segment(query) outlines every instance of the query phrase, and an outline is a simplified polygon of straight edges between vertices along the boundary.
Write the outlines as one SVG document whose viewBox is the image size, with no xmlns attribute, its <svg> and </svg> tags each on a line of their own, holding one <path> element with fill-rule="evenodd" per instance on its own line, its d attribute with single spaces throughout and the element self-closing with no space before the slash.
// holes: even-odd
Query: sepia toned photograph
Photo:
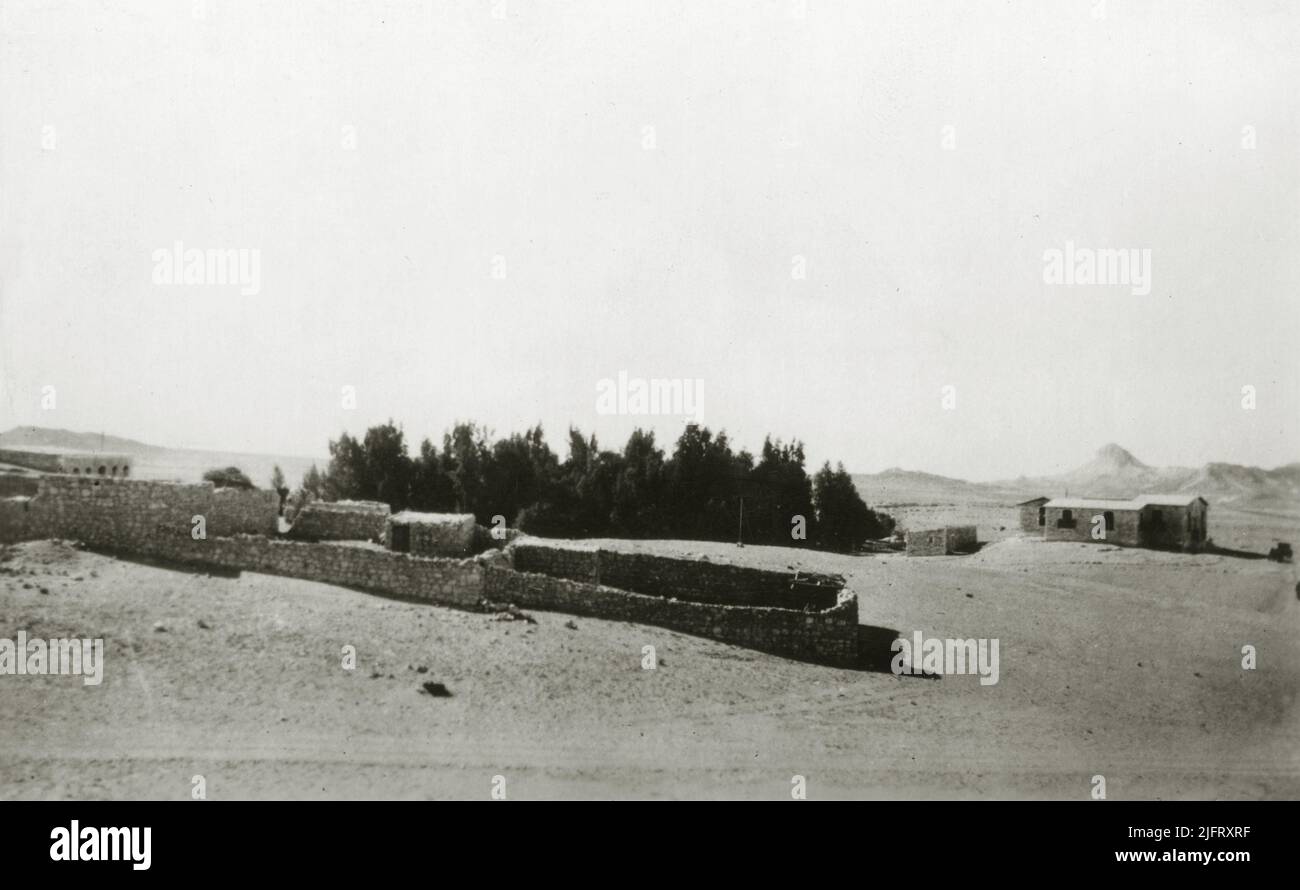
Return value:
<svg viewBox="0 0 1300 890">
<path fill-rule="evenodd" d="M 1300 6 L 1264 0 L 871 0 L 0 0 L 0 801 L 397 801 L 1079 801 L 1288 801 L 1300 796 L 1300 364 Z M 58 817 L 49 860 L 121 859 L 148 870 L 151 838 Z M 1124 841 L 1161 840 L 1155 823 Z"/>
</svg>

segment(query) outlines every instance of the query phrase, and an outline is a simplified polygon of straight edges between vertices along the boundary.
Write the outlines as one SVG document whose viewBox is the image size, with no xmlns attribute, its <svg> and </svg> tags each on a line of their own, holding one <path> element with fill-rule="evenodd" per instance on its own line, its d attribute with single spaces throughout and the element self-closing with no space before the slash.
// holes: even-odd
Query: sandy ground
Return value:
<svg viewBox="0 0 1300 890">
<path fill-rule="evenodd" d="M 860 596 L 861 623 L 906 634 L 1000 639 L 1000 682 L 982 687 L 974 675 L 927 679 L 809 665 L 654 628 L 535 611 L 536 625 L 384 598 L 323 584 L 251 574 L 227 577 L 111 558 L 52 541 L 4 548 L 0 571 L 0 636 L 101 637 L 105 640 L 105 682 L 89 688 L 76 677 L 0 676 L 0 798 L 189 798 L 194 775 L 204 776 L 208 798 L 487 798 L 500 775 L 509 798 L 789 798 L 793 775 L 805 776 L 809 798 L 1088 798 L 1094 774 L 1105 775 L 1109 798 L 1300 798 L 1300 614 L 1294 566 L 1232 556 L 1167 554 L 1010 538 L 967 557 L 844 556 L 689 542 L 617 544 L 741 563 L 843 573 Z M 1259 650 L 1258 670 L 1242 670 L 1240 650 L 1248 642 Z M 651 672 L 640 667 L 643 645 L 655 645 L 661 663 Z M 429 680 L 446 684 L 451 697 L 432 697 L 421 690 Z M 341 668 L 343 645 L 358 649 L 357 669 Z"/>
</svg>

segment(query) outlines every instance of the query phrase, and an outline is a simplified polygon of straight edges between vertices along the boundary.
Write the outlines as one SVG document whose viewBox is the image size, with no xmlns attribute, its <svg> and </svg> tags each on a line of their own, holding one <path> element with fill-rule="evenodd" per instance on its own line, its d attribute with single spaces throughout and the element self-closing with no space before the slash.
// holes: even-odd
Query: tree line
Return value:
<svg viewBox="0 0 1300 890">
<path fill-rule="evenodd" d="M 329 443 L 330 460 L 324 474 L 313 465 L 287 503 L 286 514 L 291 517 L 307 501 L 358 499 L 386 502 L 394 510 L 472 513 L 484 527 L 504 522 L 529 534 L 550 537 L 676 538 L 851 550 L 867 539 L 886 537 L 894 532 L 894 519 L 865 505 L 844 466 L 826 464 L 811 477 L 806 473 L 803 443 L 765 439 L 759 455 L 734 450 L 726 433 L 688 424 L 668 455 L 656 443 L 653 431 L 634 430 L 621 451 L 601 450 L 595 437 L 569 429 L 567 458 L 561 461 L 545 440 L 541 426 L 494 441 L 486 427 L 460 422 L 443 436 L 440 449 L 426 437 L 411 455 L 402 429 L 391 421 L 368 429 L 359 439 L 345 432 Z"/>
</svg>

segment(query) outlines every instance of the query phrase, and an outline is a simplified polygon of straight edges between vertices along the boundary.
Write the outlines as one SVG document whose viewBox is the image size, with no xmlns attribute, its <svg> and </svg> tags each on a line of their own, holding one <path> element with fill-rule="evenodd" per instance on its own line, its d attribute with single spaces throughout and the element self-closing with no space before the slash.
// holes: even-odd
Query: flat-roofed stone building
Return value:
<svg viewBox="0 0 1300 890">
<path fill-rule="evenodd" d="M 63 473 L 73 475 L 87 475 L 111 478 L 126 478 L 131 477 L 135 458 L 130 454 L 115 452 L 82 451 L 44 446 L 27 446 L 20 449 L 0 448 L 0 463 L 10 464 L 49 473 Z"/>
<path fill-rule="evenodd" d="M 1051 499 L 1045 496 L 1040 496 L 1015 505 L 1019 512 L 1019 524 L 1022 531 L 1029 533 L 1039 532 L 1045 525 L 1045 512 L 1044 505 Z"/>
<path fill-rule="evenodd" d="M 388 549 L 420 556 L 461 557 L 471 555 L 480 549 L 481 538 L 475 516 L 471 514 L 451 514 L 404 511 L 387 517 L 384 542 Z"/>
<path fill-rule="evenodd" d="M 1123 546 L 1201 550 L 1205 545 L 1208 502 L 1199 496 L 1180 494 L 1153 494 L 1127 499 L 1056 498 L 1047 500 L 1034 510 L 1041 510 L 1041 530 L 1044 540 L 1108 543 Z M 1035 502 L 1027 500 L 1021 506 L 1022 529 L 1025 521 L 1025 508 Z"/>
<path fill-rule="evenodd" d="M 977 549 L 977 534 L 975 526 L 946 526 L 933 529 L 909 531 L 905 532 L 905 549 L 908 556 L 924 556 L 947 555 L 972 552 Z"/>
</svg>

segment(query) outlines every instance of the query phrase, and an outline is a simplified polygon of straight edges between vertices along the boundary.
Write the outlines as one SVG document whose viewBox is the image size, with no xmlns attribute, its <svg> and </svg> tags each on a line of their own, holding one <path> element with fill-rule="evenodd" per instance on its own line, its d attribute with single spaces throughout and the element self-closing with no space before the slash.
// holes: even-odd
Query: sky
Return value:
<svg viewBox="0 0 1300 890">
<path fill-rule="evenodd" d="M 167 446 L 318 456 L 332 437 L 393 418 L 414 443 L 469 418 L 505 435 L 540 422 L 560 454 L 571 424 L 615 448 L 639 425 L 668 447 L 693 415 L 656 416 L 599 408 L 602 381 L 667 379 L 698 388 L 700 421 L 754 451 L 767 435 L 804 441 L 810 465 L 835 460 L 860 473 L 896 466 L 979 480 L 1062 471 L 1113 440 L 1149 464 L 1195 466 L 1212 459 L 1271 467 L 1300 459 L 1300 102 L 1300 7 L 1290 3 L 990 2 L 527 2 L 6 2 L 0 27 L 0 430 L 21 424 L 106 432 Z M 1149 256 L 1149 288 L 1135 274 L 1095 284 L 1049 281 L 1047 256 L 1068 246 Z M 248 278 L 170 283 L 164 263 L 178 241 L 184 250 L 244 250 Z"/>
</svg>

